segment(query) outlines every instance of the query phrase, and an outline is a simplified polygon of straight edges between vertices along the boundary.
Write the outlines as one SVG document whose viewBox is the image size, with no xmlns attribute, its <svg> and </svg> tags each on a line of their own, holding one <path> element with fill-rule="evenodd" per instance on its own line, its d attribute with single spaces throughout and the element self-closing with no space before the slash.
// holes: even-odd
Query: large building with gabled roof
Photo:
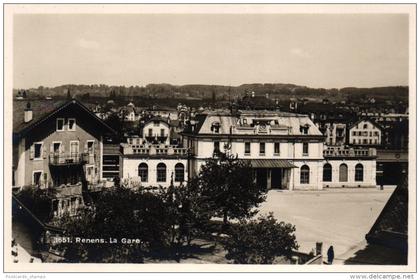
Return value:
<svg viewBox="0 0 420 280">
<path fill-rule="evenodd" d="M 115 136 L 115 131 L 100 119 L 86 107 L 75 99 L 52 104 L 52 106 L 38 107 L 34 110 L 29 102 L 24 110 L 14 110 L 13 151 L 13 188 L 18 189 L 29 187 L 44 189 L 53 188 L 57 191 L 57 199 L 54 205 L 54 213 L 58 216 L 70 209 L 76 209 L 78 205 L 82 204 L 82 189 L 93 187 L 102 181 L 103 164 L 102 160 L 104 139 Z"/>
<path fill-rule="evenodd" d="M 218 111 L 204 112 L 196 116 L 195 121 L 192 121 L 183 133 L 184 145 L 188 147 L 193 157 L 189 166 L 189 174 L 197 174 L 206 160 L 215 156 L 221 152 L 227 152 L 249 162 L 255 171 L 256 182 L 267 189 L 275 188 L 282 189 L 322 189 L 322 176 L 324 137 L 307 115 L 274 111 L 258 110 L 253 111 L 243 110 L 235 112 L 220 110 Z"/>
</svg>

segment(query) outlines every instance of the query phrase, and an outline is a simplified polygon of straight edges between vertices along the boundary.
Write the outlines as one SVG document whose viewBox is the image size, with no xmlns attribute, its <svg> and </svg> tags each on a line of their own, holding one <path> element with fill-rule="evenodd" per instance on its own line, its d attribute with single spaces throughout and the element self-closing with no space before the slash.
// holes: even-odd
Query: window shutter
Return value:
<svg viewBox="0 0 420 280">
<path fill-rule="evenodd" d="M 86 141 L 84 145 L 84 153 L 88 153 L 88 142 Z"/>
<path fill-rule="evenodd" d="M 43 143 L 42 148 L 43 158 L 46 159 L 47 157 L 47 150 L 44 144 Z"/>
<path fill-rule="evenodd" d="M 30 158 L 31 160 L 34 159 L 35 149 L 34 144 L 32 144 L 30 148 Z"/>
<path fill-rule="evenodd" d="M 65 144 L 64 143 L 60 145 L 60 150 L 62 151 L 60 151 L 63 155 L 65 152 Z"/>
<path fill-rule="evenodd" d="M 54 152 L 54 148 L 53 150 L 54 145 L 52 142 L 50 145 L 50 154 L 53 154 Z"/>
</svg>

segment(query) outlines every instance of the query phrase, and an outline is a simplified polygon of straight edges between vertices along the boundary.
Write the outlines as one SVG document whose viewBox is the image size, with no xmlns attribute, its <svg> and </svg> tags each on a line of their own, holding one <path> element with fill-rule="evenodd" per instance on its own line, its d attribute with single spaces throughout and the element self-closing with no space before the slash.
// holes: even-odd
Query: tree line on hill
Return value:
<svg viewBox="0 0 420 280">
<path fill-rule="evenodd" d="M 149 84 L 145 86 L 110 86 L 102 84 L 97 85 L 80 85 L 70 84 L 53 87 L 45 87 L 41 86 L 37 88 L 25 89 L 14 89 L 14 96 L 24 91 L 28 97 L 35 96 L 39 97 L 52 96 L 65 98 L 69 90 L 72 96 L 84 97 L 86 98 L 91 97 L 114 98 L 119 96 L 130 97 L 139 97 L 156 99 L 196 99 L 201 100 L 205 99 L 212 100 L 232 100 L 243 97 L 247 95 L 262 96 L 272 99 L 283 100 L 288 100 L 293 97 L 298 98 L 304 98 L 320 100 L 324 99 L 328 99 L 336 101 L 359 99 L 374 98 L 377 100 L 389 100 L 399 102 L 408 103 L 408 86 L 397 86 L 366 88 L 349 87 L 340 89 L 334 88 L 313 88 L 291 84 L 271 83 L 265 83 L 243 84 L 239 86 L 209 85 L 196 84 L 184 85 L 174 85 L 162 83 L 163 84 Z"/>
</svg>

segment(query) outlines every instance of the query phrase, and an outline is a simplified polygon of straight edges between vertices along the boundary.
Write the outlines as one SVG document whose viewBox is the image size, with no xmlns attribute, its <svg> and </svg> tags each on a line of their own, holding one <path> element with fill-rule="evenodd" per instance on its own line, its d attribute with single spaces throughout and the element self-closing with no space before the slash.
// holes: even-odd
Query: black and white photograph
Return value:
<svg viewBox="0 0 420 280">
<path fill-rule="evenodd" d="M 416 25 L 416 4 L 342 5 L 250 5 L 161 4 L 91 5 L 6 4 L 4 24 L 4 269 L 11 272 L 74 271 L 68 264 L 76 264 L 79 271 L 105 271 L 110 263 L 129 271 L 183 270 L 185 266 L 191 271 L 377 271 L 416 272 Z"/>
</svg>

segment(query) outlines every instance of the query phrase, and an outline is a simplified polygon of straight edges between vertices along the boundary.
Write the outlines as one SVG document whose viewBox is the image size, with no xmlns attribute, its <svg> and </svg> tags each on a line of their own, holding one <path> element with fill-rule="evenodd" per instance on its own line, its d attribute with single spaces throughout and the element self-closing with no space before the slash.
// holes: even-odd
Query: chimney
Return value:
<svg viewBox="0 0 420 280">
<path fill-rule="evenodd" d="M 24 111 L 24 122 L 26 123 L 30 122 L 33 118 L 33 113 L 30 102 L 28 102 Z"/>
</svg>

